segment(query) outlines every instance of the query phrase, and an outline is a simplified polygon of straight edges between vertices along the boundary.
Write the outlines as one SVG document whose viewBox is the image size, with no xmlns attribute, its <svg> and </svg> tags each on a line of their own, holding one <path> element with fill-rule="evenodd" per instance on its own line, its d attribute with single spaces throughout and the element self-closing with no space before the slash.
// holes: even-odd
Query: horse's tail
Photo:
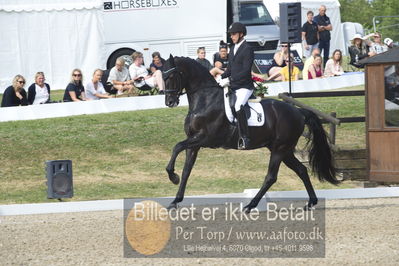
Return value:
<svg viewBox="0 0 399 266">
<path fill-rule="evenodd" d="M 308 110 L 302 108 L 298 108 L 305 117 L 305 123 L 308 127 L 310 136 L 308 141 L 309 163 L 312 169 L 313 173 L 316 173 L 320 181 L 327 181 L 332 184 L 336 185 L 340 183 L 340 181 L 336 179 L 336 170 L 334 166 L 334 161 L 331 150 L 326 133 L 322 125 L 321 121 L 316 114 Z"/>
</svg>

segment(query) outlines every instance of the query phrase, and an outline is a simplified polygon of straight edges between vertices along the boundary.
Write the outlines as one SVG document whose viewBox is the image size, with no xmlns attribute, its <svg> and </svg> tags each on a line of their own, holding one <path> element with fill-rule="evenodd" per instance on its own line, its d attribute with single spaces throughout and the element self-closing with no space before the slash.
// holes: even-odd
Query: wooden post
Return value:
<svg viewBox="0 0 399 266">
<path fill-rule="evenodd" d="M 330 143 L 334 145 L 335 145 L 336 135 L 336 125 L 334 123 L 330 123 L 330 133 L 329 135 L 330 139 Z M 335 118 L 336 118 L 336 112 L 331 112 L 330 115 Z"/>
<path fill-rule="evenodd" d="M 281 93 L 277 96 L 280 98 L 295 105 L 305 109 L 309 110 L 313 112 L 320 117 L 323 118 L 329 122 L 335 124 L 335 125 L 339 125 L 340 124 L 340 120 L 336 118 L 322 112 L 316 109 L 302 103 L 294 99 L 293 98 L 282 93 Z"/>
</svg>

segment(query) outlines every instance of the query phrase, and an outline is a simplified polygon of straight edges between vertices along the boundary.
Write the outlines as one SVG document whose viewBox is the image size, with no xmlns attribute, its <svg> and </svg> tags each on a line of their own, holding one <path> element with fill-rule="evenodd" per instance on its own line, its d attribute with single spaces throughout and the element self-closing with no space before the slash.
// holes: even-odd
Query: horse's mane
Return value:
<svg viewBox="0 0 399 266">
<path fill-rule="evenodd" d="M 189 68 L 192 69 L 191 71 L 195 76 L 196 77 L 204 83 L 204 85 L 212 86 L 216 86 L 220 88 L 214 78 L 207 69 L 200 64 L 200 63 L 193 59 L 188 57 L 175 57 L 175 62 L 176 66 L 185 68 Z"/>
</svg>

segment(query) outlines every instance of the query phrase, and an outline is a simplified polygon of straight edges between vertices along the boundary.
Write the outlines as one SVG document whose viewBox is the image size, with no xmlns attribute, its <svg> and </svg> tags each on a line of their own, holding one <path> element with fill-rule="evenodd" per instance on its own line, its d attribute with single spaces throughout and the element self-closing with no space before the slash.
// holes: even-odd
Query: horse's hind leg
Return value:
<svg viewBox="0 0 399 266">
<path fill-rule="evenodd" d="M 191 149 L 187 149 L 186 152 L 186 158 L 184 168 L 182 173 L 182 177 L 179 189 L 173 202 L 169 205 L 168 209 L 177 208 L 177 203 L 181 202 L 183 200 L 186 186 L 189 177 L 192 169 L 196 160 L 199 149 L 200 148 L 193 148 Z"/>
<path fill-rule="evenodd" d="M 249 213 L 252 209 L 256 207 L 261 199 L 265 194 L 270 187 L 277 181 L 277 176 L 279 169 L 281 163 L 283 158 L 283 153 L 279 151 L 272 151 L 270 157 L 268 172 L 263 183 L 261 188 L 256 195 L 247 206 L 244 207 L 244 212 Z"/>
<path fill-rule="evenodd" d="M 307 206 L 306 204 L 305 209 L 308 209 L 312 207 L 317 204 L 318 200 L 313 187 L 310 180 L 307 169 L 294 155 L 292 152 L 291 154 L 284 158 L 283 162 L 299 176 L 303 182 L 309 196 L 309 200 Z"/>
</svg>

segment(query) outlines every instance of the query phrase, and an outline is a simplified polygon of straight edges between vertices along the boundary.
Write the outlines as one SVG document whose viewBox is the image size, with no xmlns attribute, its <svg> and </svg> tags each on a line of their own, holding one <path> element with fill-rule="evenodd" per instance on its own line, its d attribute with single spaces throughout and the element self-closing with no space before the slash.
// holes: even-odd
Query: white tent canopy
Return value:
<svg viewBox="0 0 399 266">
<path fill-rule="evenodd" d="M 307 18 L 306 13 L 310 10 L 314 12 L 315 16 L 320 12 L 318 10 L 321 5 L 325 5 L 327 9 L 326 14 L 330 19 L 332 23 L 333 30 L 331 31 L 330 54 L 336 49 L 340 49 L 346 55 L 346 48 L 344 43 L 342 30 L 341 25 L 340 8 L 340 4 L 338 0 L 326 0 L 322 1 L 318 0 L 264 0 L 265 5 L 268 9 L 271 16 L 274 20 L 278 20 L 279 16 L 279 4 L 282 3 L 300 2 L 301 4 L 302 24 L 306 22 Z"/>
<path fill-rule="evenodd" d="M 46 76 L 46 82 L 50 84 L 52 89 L 65 89 L 70 79 L 70 74 L 74 68 L 80 68 L 86 77 L 84 83 L 88 81 L 95 69 L 104 67 L 104 54 L 103 47 L 104 39 L 103 32 L 102 1 L 60 0 L 18 0 L 12 1 L 0 0 L 0 92 L 4 91 L 6 87 L 10 85 L 14 76 L 21 73 L 27 80 L 26 89 L 33 81 L 36 72 L 43 71 Z"/>
</svg>

